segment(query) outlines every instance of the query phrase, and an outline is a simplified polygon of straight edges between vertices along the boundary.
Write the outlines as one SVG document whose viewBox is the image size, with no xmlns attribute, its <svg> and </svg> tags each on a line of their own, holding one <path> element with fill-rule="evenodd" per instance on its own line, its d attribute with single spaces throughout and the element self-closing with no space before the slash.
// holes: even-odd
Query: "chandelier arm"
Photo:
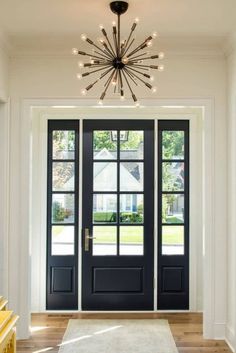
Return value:
<svg viewBox="0 0 236 353">
<path fill-rule="evenodd" d="M 137 67 L 139 68 L 139 65 L 137 64 L 127 64 L 126 66 L 130 68 L 134 67 L 138 68 Z M 149 71 L 151 70 L 147 68 L 143 68 L 142 66 L 142 70 L 145 71 Z"/>
<path fill-rule="evenodd" d="M 128 62 L 130 63 L 137 63 L 141 60 L 152 60 L 155 58 L 149 57 L 141 57 L 138 59 L 134 59 L 133 61 L 133 59 Z"/>
<path fill-rule="evenodd" d="M 112 69 L 113 71 L 113 67 L 110 68 L 105 72 L 101 74 L 100 79 L 104 78 Z"/>
<path fill-rule="evenodd" d="M 119 70 L 119 75 L 121 87 L 122 90 L 123 88 L 123 80 L 122 79 L 121 70 Z"/>
<path fill-rule="evenodd" d="M 118 38 L 117 40 L 118 44 L 118 55 L 119 57 L 121 52 L 120 45 L 120 16 L 118 13 L 117 17 L 118 15 Z"/>
<path fill-rule="evenodd" d="M 138 64 L 139 60 L 149 60 L 158 59 L 158 55 L 153 55 L 151 56 L 147 56 L 142 58 L 142 57 L 136 60 L 133 60 L 133 59 L 128 62 L 130 63 L 136 63 L 137 62 Z"/>
<path fill-rule="evenodd" d="M 152 85 L 145 81 L 137 75 L 133 73 L 134 76 L 146 86 L 150 89 L 152 88 Z"/>
<path fill-rule="evenodd" d="M 118 49 L 117 38 L 116 33 L 113 32 L 113 39 L 116 51 L 116 56 L 118 56 Z"/>
<path fill-rule="evenodd" d="M 88 90 L 87 91 L 94 87 L 95 84 L 98 83 L 99 79 L 96 80 L 84 89 Z"/>
<path fill-rule="evenodd" d="M 136 72 L 139 73 L 139 74 L 144 76 L 145 77 L 149 78 L 149 80 L 151 76 L 140 71 L 135 69 L 134 68 L 129 66 L 128 69 Z"/>
<path fill-rule="evenodd" d="M 121 70 L 119 70 L 119 74 L 120 86 L 120 91 L 122 96 L 123 88 L 124 87 L 123 84 L 122 75 L 121 74 Z"/>
<path fill-rule="evenodd" d="M 92 66 L 89 66 L 89 69 L 97 67 L 105 66 L 109 66 L 112 64 L 109 62 L 105 63 L 100 63 L 102 64 L 95 63 L 90 65 Z"/>
<path fill-rule="evenodd" d="M 143 55 L 147 55 L 149 53 L 147 52 L 143 53 L 142 53 L 130 59 L 132 59 L 133 60 L 137 58 L 138 58 Z"/>
<path fill-rule="evenodd" d="M 89 43 L 92 45 L 100 51 L 103 55 L 103 56 L 107 56 L 109 59 L 110 57 L 110 55 L 108 56 L 107 53 L 103 52 L 105 51 L 103 50 L 98 46 L 96 44 L 92 42 L 93 43 Z M 99 52 L 94 51 L 97 53 Z"/>
<path fill-rule="evenodd" d="M 147 44 L 146 43 L 142 43 L 142 44 L 135 48 L 132 52 L 127 55 L 127 57 L 131 57 L 135 54 L 141 50 L 142 50 L 147 47 Z"/>
<path fill-rule="evenodd" d="M 132 76 L 132 75 L 129 71 L 128 69 L 124 69 L 124 70 L 126 73 L 130 78 L 136 86 L 138 86 L 137 82 L 135 80 Z"/>
<path fill-rule="evenodd" d="M 113 76 L 113 73 L 112 73 L 109 78 L 107 82 L 106 81 L 106 85 L 105 89 L 102 94 L 100 98 L 100 100 L 103 100 L 105 96 L 111 81 Z"/>
<path fill-rule="evenodd" d="M 108 36 L 106 35 L 105 37 L 107 41 L 108 45 L 110 48 L 110 50 L 113 56 L 115 56 L 116 55 L 110 41 Z"/>
<path fill-rule="evenodd" d="M 118 74 L 118 69 L 115 70 L 114 78 L 114 82 L 117 82 Z"/>
<path fill-rule="evenodd" d="M 123 96 L 124 98 L 124 89 L 123 86 L 124 88 L 123 83 L 121 72 L 121 70 L 119 70 L 119 74 L 120 86 L 120 90 L 121 98 Z"/>
<path fill-rule="evenodd" d="M 105 56 L 105 58 L 103 57 L 94 55 L 94 54 L 83 52 L 83 53 L 82 55 L 80 51 L 79 50 L 78 55 L 81 55 L 86 56 L 101 60 L 107 60 Z M 101 54 L 95 51 L 97 53 L 99 54 L 97 55 L 101 55 Z"/>
<path fill-rule="evenodd" d="M 123 54 L 123 56 L 126 54 L 134 42 L 135 40 L 135 38 L 133 38 L 131 42 Z"/>
<path fill-rule="evenodd" d="M 132 25 L 130 33 L 126 42 L 123 49 L 123 52 L 126 50 L 128 44 L 135 29 L 137 24 L 136 23 L 132 23 L 134 24 Z M 124 55 L 123 53 L 121 54 Z"/>
<path fill-rule="evenodd" d="M 137 67 L 143 68 L 143 69 L 147 68 L 152 69 L 158 69 L 158 65 L 150 65 L 152 64 L 148 65 L 136 64 L 131 64 L 131 66 L 135 65 Z"/>
<path fill-rule="evenodd" d="M 114 75 L 115 69 L 111 72 L 111 74 L 108 78 L 104 85 L 105 88 L 108 83 L 110 79 L 111 81 Z"/>
<path fill-rule="evenodd" d="M 94 70 L 90 72 L 83 73 L 82 76 L 83 77 L 87 76 L 92 74 L 106 69 L 107 67 L 108 66 Z"/>
<path fill-rule="evenodd" d="M 102 43 L 102 44 L 104 48 L 104 52 L 108 54 L 106 55 L 110 55 L 109 56 L 112 60 L 114 57 L 113 53 L 111 52 L 106 43 Z"/>
<path fill-rule="evenodd" d="M 111 44 L 108 36 L 107 33 L 103 27 L 101 30 L 110 48 L 113 55 L 115 56 L 115 53 Z"/>
<path fill-rule="evenodd" d="M 111 59 L 109 55 L 108 57 L 105 52 L 101 50 L 104 57 L 105 58 L 109 59 L 110 60 Z M 101 55 L 101 53 L 97 52 L 99 51 L 94 50 L 95 53 L 99 55 Z"/>
<path fill-rule="evenodd" d="M 129 89 L 131 93 L 132 97 L 134 97 L 134 93 L 129 83 L 125 73 L 123 70 L 122 73 L 124 77 Z"/>
<path fill-rule="evenodd" d="M 146 38 L 144 42 L 143 42 L 138 46 L 130 53 L 129 52 L 128 57 L 132 56 L 133 55 L 140 50 L 145 48 L 146 46 L 147 48 L 147 42 L 152 40 L 153 39 L 152 36 L 150 36 Z"/>
<path fill-rule="evenodd" d="M 109 87 L 112 80 L 113 76 L 114 73 L 112 71 L 112 73 L 106 84 L 105 89 L 103 93 L 106 94 L 107 91 Z"/>
</svg>

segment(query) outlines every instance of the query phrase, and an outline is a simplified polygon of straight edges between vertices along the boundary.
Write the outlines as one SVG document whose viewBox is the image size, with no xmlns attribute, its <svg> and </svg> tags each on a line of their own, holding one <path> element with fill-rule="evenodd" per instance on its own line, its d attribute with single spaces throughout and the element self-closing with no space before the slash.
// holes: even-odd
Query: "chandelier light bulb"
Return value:
<svg viewBox="0 0 236 353">
<path fill-rule="evenodd" d="M 129 60 L 129 58 L 125 57 L 122 59 L 122 63 L 124 64 L 128 64 Z"/>
<path fill-rule="evenodd" d="M 112 26 L 115 27 L 116 25 L 116 21 L 112 21 Z"/>
<path fill-rule="evenodd" d="M 99 27 L 101 30 L 104 29 L 104 26 L 101 24 L 100 23 Z"/>
<path fill-rule="evenodd" d="M 152 93 L 156 93 L 157 92 L 157 88 L 155 87 L 156 86 L 152 87 Z"/>
<path fill-rule="evenodd" d="M 99 100 L 98 103 L 99 105 L 103 105 L 103 101 L 101 100 Z"/>
<path fill-rule="evenodd" d="M 82 34 L 81 37 L 81 38 L 84 42 L 85 40 L 86 42 L 87 36 L 86 34 Z"/>
<path fill-rule="evenodd" d="M 111 83 L 112 83 L 113 87 L 114 86 L 117 84 L 117 80 L 115 79 L 113 79 Z"/>
<path fill-rule="evenodd" d="M 123 101 L 125 100 L 125 96 L 123 94 L 121 97 L 120 95 L 120 100 Z"/>
<path fill-rule="evenodd" d="M 151 76 L 150 78 L 150 82 L 151 80 L 152 82 L 155 80 L 154 76 Z"/>
<path fill-rule="evenodd" d="M 83 68 L 84 67 L 84 63 L 83 62 L 79 62 L 78 64 L 79 68 Z"/>
<path fill-rule="evenodd" d="M 84 97 L 87 93 L 87 90 L 86 89 L 83 89 L 82 88 L 81 93 Z"/>
<path fill-rule="evenodd" d="M 164 70 L 164 65 L 159 65 L 158 67 L 158 71 L 161 72 L 165 71 Z"/>
<path fill-rule="evenodd" d="M 152 46 L 152 41 L 151 40 L 147 42 L 147 46 L 150 47 Z"/>
<path fill-rule="evenodd" d="M 72 50 L 72 54 L 75 55 L 79 54 L 78 53 L 78 49 L 77 48 L 73 48 Z"/>
<path fill-rule="evenodd" d="M 77 75 L 77 79 L 80 80 L 82 79 L 82 76 L 79 72 Z"/>
<path fill-rule="evenodd" d="M 152 36 L 154 39 L 157 38 L 158 35 L 156 31 L 152 33 Z"/>
<path fill-rule="evenodd" d="M 140 21 L 138 17 L 136 17 L 134 21 L 136 24 L 140 22 L 138 21 Z"/>
<path fill-rule="evenodd" d="M 164 52 L 160 52 L 158 55 L 158 58 L 162 60 L 162 58 L 163 60 L 165 56 Z"/>
<path fill-rule="evenodd" d="M 140 102 L 136 101 L 135 103 L 135 107 L 140 107 Z"/>
</svg>

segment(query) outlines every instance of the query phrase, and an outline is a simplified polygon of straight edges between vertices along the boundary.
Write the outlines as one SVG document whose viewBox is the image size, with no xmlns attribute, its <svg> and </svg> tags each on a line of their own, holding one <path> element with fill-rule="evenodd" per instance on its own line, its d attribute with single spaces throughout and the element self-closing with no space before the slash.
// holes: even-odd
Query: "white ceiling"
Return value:
<svg viewBox="0 0 236 353">
<path fill-rule="evenodd" d="M 76 36 L 84 32 L 90 35 L 99 35 L 98 26 L 101 23 L 108 28 L 115 16 L 109 11 L 109 1 L 105 0 L 42 0 L 38 1 L 32 0 L 0 0 L 0 29 L 10 40 L 15 45 L 26 39 L 30 41 L 34 38 L 53 38 L 50 45 L 53 45 L 55 38 L 63 37 Z M 236 0 L 130 0 L 128 13 L 122 17 L 123 24 L 122 28 L 124 32 L 128 30 L 134 18 L 138 16 L 141 20 L 139 30 L 143 35 L 152 31 L 157 30 L 161 37 L 224 37 L 236 31 Z"/>
</svg>

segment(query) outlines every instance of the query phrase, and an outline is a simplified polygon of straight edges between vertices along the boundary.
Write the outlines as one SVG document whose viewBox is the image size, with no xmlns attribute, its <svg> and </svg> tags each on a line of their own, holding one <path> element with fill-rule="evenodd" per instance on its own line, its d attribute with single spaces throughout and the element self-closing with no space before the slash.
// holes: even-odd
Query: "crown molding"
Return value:
<svg viewBox="0 0 236 353">
<path fill-rule="evenodd" d="M 230 56 L 236 49 L 236 32 L 232 34 L 227 37 L 224 44 L 223 49 L 224 53 L 226 57 Z"/>
</svg>

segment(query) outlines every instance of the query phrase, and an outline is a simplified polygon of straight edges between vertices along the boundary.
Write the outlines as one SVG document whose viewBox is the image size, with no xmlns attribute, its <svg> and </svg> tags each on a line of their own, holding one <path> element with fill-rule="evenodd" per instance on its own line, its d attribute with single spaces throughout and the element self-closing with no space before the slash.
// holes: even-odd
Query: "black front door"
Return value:
<svg viewBox="0 0 236 353">
<path fill-rule="evenodd" d="M 146 120 L 133 121 L 115 120 L 89 120 L 84 122 L 83 129 L 83 199 L 82 264 L 82 309 L 89 310 L 153 310 L 154 231 L 153 227 L 154 207 L 154 122 Z"/>
</svg>

